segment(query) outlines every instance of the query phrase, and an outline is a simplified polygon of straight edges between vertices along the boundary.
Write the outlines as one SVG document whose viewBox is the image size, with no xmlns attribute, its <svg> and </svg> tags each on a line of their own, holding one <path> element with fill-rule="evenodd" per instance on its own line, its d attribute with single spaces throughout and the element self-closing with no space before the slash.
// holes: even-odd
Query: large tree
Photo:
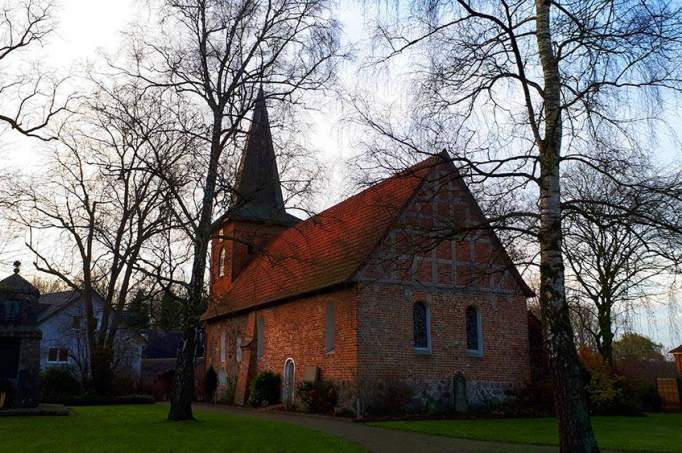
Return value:
<svg viewBox="0 0 682 453">
<path fill-rule="evenodd" d="M 152 238 L 173 228 L 175 224 L 168 203 L 168 185 L 146 170 L 148 161 L 161 149 L 186 145 L 187 138 L 169 130 L 164 112 L 158 109 L 158 99 L 139 90 L 132 83 L 108 88 L 101 84 L 95 93 L 84 100 L 78 111 L 61 129 L 58 144 L 51 156 L 47 174 L 17 181 L 7 189 L 7 195 L 17 200 L 13 214 L 14 220 L 29 230 L 28 248 L 34 253 L 36 270 L 57 278 L 70 288 L 81 293 L 85 318 L 85 345 L 83 349 L 83 376 L 99 392 L 109 391 L 115 362 L 116 340 L 122 316 L 131 292 L 144 277 L 139 273 L 137 263 L 144 256 Z M 99 327 L 96 315 L 95 292 L 99 293 L 104 302 Z M 52 246 L 56 239 L 61 245 L 60 249 Z"/>
<path fill-rule="evenodd" d="M 563 198 L 571 203 L 571 209 L 565 210 L 564 227 L 565 234 L 564 253 L 569 266 L 568 285 L 572 300 L 571 308 L 579 324 L 577 328 L 589 335 L 588 342 L 595 346 L 607 365 L 614 367 L 613 341 L 617 329 L 625 326 L 630 316 L 640 308 L 646 297 L 655 297 L 682 263 L 682 221 L 679 216 L 682 200 L 667 195 L 676 191 L 682 194 L 682 179 L 679 172 L 671 174 L 646 162 L 638 164 L 633 161 L 627 163 L 625 170 L 613 169 L 608 176 L 582 164 L 569 169 L 565 181 Z M 660 190 L 644 190 L 614 183 L 611 177 L 619 173 L 624 181 L 636 182 L 645 180 Z"/>
<path fill-rule="evenodd" d="M 264 88 L 268 99 L 295 102 L 299 99 L 299 92 L 322 88 L 332 77 L 337 54 L 336 24 L 325 0 L 242 0 L 226 2 L 219 0 L 167 0 L 162 5 L 159 38 L 150 37 L 146 26 L 131 35 L 131 64 L 117 66 L 124 72 L 146 82 L 152 91 L 165 92 L 171 91 L 185 102 L 196 107 L 203 115 L 204 127 L 197 129 L 185 129 L 184 133 L 195 136 L 202 142 L 192 160 L 197 175 L 202 175 L 192 204 L 177 196 L 174 201 L 186 220 L 184 231 L 192 244 L 193 256 L 189 281 L 184 287 L 184 340 L 178 354 L 169 420 L 191 420 L 198 319 L 205 300 L 205 281 L 208 249 L 219 188 L 221 163 L 233 156 L 260 88 Z M 156 175 L 165 179 L 172 178 L 176 169 L 165 164 Z M 228 178 L 225 182 L 229 199 L 231 182 Z M 186 160 L 180 159 L 177 164 L 181 167 Z"/>
<path fill-rule="evenodd" d="M 410 108 L 414 127 L 407 130 L 375 114 L 367 98 L 353 100 L 362 122 L 394 144 L 369 147 L 373 163 L 394 168 L 408 157 L 438 151 L 438 145 L 448 146 L 463 175 L 484 188 L 478 194 L 496 199 L 497 212 L 490 219 L 492 225 L 520 233 L 537 246 L 540 281 L 538 296 L 546 334 L 546 345 L 554 378 L 554 389 L 562 452 L 598 452 L 590 420 L 584 388 L 584 373 L 577 355 L 566 296 L 562 220 L 564 210 L 573 207 L 562 199 L 562 169 L 576 161 L 607 174 L 600 154 L 613 161 L 644 143 L 644 131 L 651 131 L 651 122 L 662 116 L 660 97 L 680 90 L 680 57 L 682 53 L 682 12 L 668 1 L 618 0 L 507 0 L 495 1 L 442 0 L 414 1 L 406 8 L 399 8 L 400 19 L 378 25 L 378 37 L 386 50 L 374 62 L 389 65 L 395 70 L 406 70 L 411 76 Z M 535 201 L 530 210 L 500 212 L 500 208 L 516 206 L 506 201 L 522 192 Z M 641 190 L 652 190 L 646 181 L 637 184 Z M 628 184 L 614 176 L 614 184 Z"/>
</svg>

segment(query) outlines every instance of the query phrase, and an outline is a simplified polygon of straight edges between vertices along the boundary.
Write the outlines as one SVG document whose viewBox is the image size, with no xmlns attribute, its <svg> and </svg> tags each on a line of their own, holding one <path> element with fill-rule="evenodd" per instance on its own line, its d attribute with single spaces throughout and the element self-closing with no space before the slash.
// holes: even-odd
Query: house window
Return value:
<svg viewBox="0 0 682 453">
<path fill-rule="evenodd" d="M 226 359 L 226 356 L 225 341 L 226 343 L 225 332 L 221 333 L 220 342 L 220 363 L 224 363 Z"/>
<path fill-rule="evenodd" d="M 479 310 L 473 306 L 468 306 L 465 313 L 466 324 L 467 346 L 467 351 L 472 354 L 478 355 L 482 354 L 482 337 L 481 320 Z"/>
<path fill-rule="evenodd" d="M 326 309 L 325 338 L 325 349 L 327 353 L 334 351 L 335 347 L 335 302 L 331 302 L 326 305 Z"/>
<path fill-rule="evenodd" d="M 224 248 L 221 248 L 220 252 L 219 253 L 219 261 L 218 265 L 219 271 L 219 276 L 222 277 L 225 275 L 225 266 L 226 252 Z"/>
<path fill-rule="evenodd" d="M 430 314 L 427 305 L 423 302 L 416 302 L 413 306 L 413 322 L 414 344 L 414 348 L 418 350 L 426 351 L 430 350 Z"/>
<path fill-rule="evenodd" d="M 264 321 L 262 317 L 258 317 L 257 320 L 257 357 L 260 358 L 264 355 Z"/>
<path fill-rule="evenodd" d="M 64 363 L 68 362 L 68 352 L 69 352 L 67 348 L 49 348 L 48 353 L 48 363 Z"/>
<path fill-rule="evenodd" d="M 71 328 L 74 330 L 80 330 L 81 324 L 81 316 L 72 316 Z"/>
</svg>

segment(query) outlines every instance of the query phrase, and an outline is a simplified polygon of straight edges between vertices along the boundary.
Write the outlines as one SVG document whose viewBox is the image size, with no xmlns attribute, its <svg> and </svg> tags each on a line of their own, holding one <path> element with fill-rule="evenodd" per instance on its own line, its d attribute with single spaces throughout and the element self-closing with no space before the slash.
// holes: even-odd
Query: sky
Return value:
<svg viewBox="0 0 682 453">
<path fill-rule="evenodd" d="M 59 0 L 56 31 L 45 47 L 34 51 L 29 57 L 61 73 L 78 72 L 78 66 L 98 59 L 101 52 L 114 53 L 120 45 L 122 32 L 133 21 L 148 13 L 144 2 L 131 0 Z M 305 142 L 318 151 L 319 158 L 327 169 L 325 189 L 317 198 L 314 208 L 321 210 L 337 202 L 355 189 L 349 182 L 349 162 L 357 151 L 353 146 L 353 131 L 342 125 L 341 120 L 344 113 L 338 104 L 328 102 L 323 105 L 319 112 L 310 114 L 312 128 L 306 132 Z M 0 157 L 7 166 L 22 169 L 41 168 L 45 161 L 45 149 L 41 143 L 13 134 L 3 133 L 0 137 Z M 343 38 L 347 43 L 351 42 L 362 51 L 369 48 L 370 33 L 362 3 L 348 0 L 341 0 L 337 13 L 343 27 Z M 641 315 L 634 318 L 633 327 L 670 347 L 682 340 L 670 327 L 670 320 L 680 316 L 679 310 L 671 315 L 669 307 L 655 306 L 648 314 L 644 309 Z M 0 260 L 0 277 L 11 271 L 11 261 L 18 258 L 27 263 L 31 263 L 31 257 L 21 246 L 21 241 L 6 247 L 4 254 L 0 243 L 0 255 L 12 255 L 12 259 Z M 356 81 L 356 68 L 350 64 L 343 68 L 340 78 L 342 84 L 353 85 Z M 393 95 L 400 95 L 400 81 L 394 86 L 385 86 L 382 79 L 374 88 Z M 664 159 L 672 158 L 674 151 L 664 150 L 660 156 Z M 30 266 L 24 266 L 25 272 L 30 273 Z M 674 296 L 662 295 L 664 299 Z"/>
</svg>

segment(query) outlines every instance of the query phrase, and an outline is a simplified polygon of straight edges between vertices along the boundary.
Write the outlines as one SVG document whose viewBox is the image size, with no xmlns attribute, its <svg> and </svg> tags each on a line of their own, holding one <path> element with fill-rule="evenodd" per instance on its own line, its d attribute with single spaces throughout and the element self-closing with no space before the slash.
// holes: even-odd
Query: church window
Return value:
<svg viewBox="0 0 682 453">
<path fill-rule="evenodd" d="M 262 317 L 258 317 L 257 320 L 257 357 L 259 358 L 263 357 L 264 353 L 264 321 Z"/>
<path fill-rule="evenodd" d="M 222 334 L 221 332 L 220 343 L 220 359 L 221 363 L 224 363 L 226 359 L 226 352 L 225 345 L 226 339 L 224 331 Z"/>
<path fill-rule="evenodd" d="M 237 362 L 241 362 L 242 358 L 242 352 L 241 337 L 238 336 L 236 339 L 236 360 Z"/>
<path fill-rule="evenodd" d="M 327 353 L 334 351 L 335 347 L 335 302 L 331 302 L 326 305 L 325 330 L 325 349 Z"/>
<path fill-rule="evenodd" d="M 219 254 L 219 264 L 218 262 L 219 277 L 223 277 L 225 274 L 225 266 L 226 252 L 224 248 L 221 248 Z"/>
<path fill-rule="evenodd" d="M 427 305 L 423 302 L 416 302 L 413 306 L 413 322 L 414 344 L 414 348 L 418 350 L 426 351 L 430 350 L 430 314 Z"/>
<path fill-rule="evenodd" d="M 478 355 L 482 354 L 482 338 L 481 319 L 479 311 L 475 306 L 468 306 L 465 313 L 467 344 L 467 352 Z"/>
</svg>

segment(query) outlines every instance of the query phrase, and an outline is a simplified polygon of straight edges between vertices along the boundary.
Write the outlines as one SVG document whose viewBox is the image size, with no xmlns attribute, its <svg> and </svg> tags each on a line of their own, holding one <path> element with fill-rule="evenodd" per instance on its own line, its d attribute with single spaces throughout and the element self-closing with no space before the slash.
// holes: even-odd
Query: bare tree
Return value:
<svg viewBox="0 0 682 453">
<path fill-rule="evenodd" d="M 413 127 L 407 131 L 373 113 L 369 101 L 354 98 L 361 122 L 393 142 L 393 146 L 370 147 L 372 164 L 393 168 L 418 154 L 433 153 L 437 145 L 449 146 L 464 175 L 484 188 L 480 193 L 502 200 L 523 191 L 535 200 L 531 210 L 502 212 L 489 218 L 493 226 L 524 233 L 530 242 L 537 244 L 540 276 L 539 301 L 546 331 L 546 344 L 553 374 L 562 452 L 598 452 L 590 420 L 584 388 L 583 369 L 577 356 L 566 296 L 563 250 L 562 212 L 567 205 L 562 199 L 562 168 L 577 161 L 609 176 L 603 161 L 590 152 L 595 149 L 613 151 L 608 158 L 614 161 L 645 144 L 646 133 L 661 115 L 659 96 L 675 94 L 680 88 L 679 60 L 682 53 L 682 12 L 668 1 L 618 0 L 573 1 L 535 0 L 470 1 L 464 0 L 411 1 L 411 7 L 398 9 L 402 19 L 378 26 L 378 39 L 387 51 L 374 59 L 377 64 L 403 63 L 411 68 Z M 637 182 L 640 190 L 657 190 L 646 182 Z M 615 185 L 630 184 L 613 176 Z"/>
<path fill-rule="evenodd" d="M 31 238 L 27 245 L 36 257 L 35 267 L 40 271 L 58 278 L 71 288 L 81 293 L 86 318 L 85 343 L 88 360 L 85 374 L 97 391 L 106 392 L 110 384 L 117 345 L 115 341 L 129 293 L 142 278 L 136 265 L 152 237 L 174 227 L 166 193 L 167 185 L 145 169 L 146 159 L 160 147 L 179 146 L 177 141 L 166 142 L 166 135 L 152 135 L 156 131 L 168 127 L 152 96 L 142 94 L 130 84 L 108 89 L 101 85 L 98 92 L 82 107 L 80 115 L 63 128 L 50 172 L 45 181 L 35 181 L 17 188 L 15 196 L 19 200 L 15 214 L 16 220 L 30 230 Z M 99 328 L 93 301 L 96 290 L 100 293 L 104 302 Z M 44 244 L 58 239 L 64 247 L 59 249 Z"/>
<path fill-rule="evenodd" d="M 176 201 L 187 221 L 185 229 L 192 243 L 193 253 L 190 279 L 184 299 L 186 306 L 186 324 L 183 344 L 178 354 L 175 378 L 175 391 L 171 399 L 169 420 L 186 420 L 192 418 L 191 404 L 194 384 L 194 364 L 198 319 L 204 298 L 207 253 L 211 236 L 220 164 L 229 158 L 228 154 L 242 135 L 243 125 L 262 85 L 268 92 L 267 98 L 297 102 L 300 91 L 319 89 L 330 80 L 337 52 L 336 25 L 324 0 L 242 0 L 231 2 L 212 0 L 168 0 L 162 7 L 161 39 L 151 39 L 143 29 L 132 35 L 131 45 L 133 64 L 120 69 L 127 74 L 139 78 L 158 90 L 171 90 L 204 113 L 205 127 L 184 132 L 200 138 L 204 142 L 194 160 L 198 174 L 203 175 L 195 211 L 177 196 Z M 172 170 L 163 177 L 172 177 Z"/>
<path fill-rule="evenodd" d="M 656 279 L 679 271 L 682 255 L 682 224 L 678 216 L 682 201 L 664 195 L 682 191 L 679 174 L 668 176 L 664 171 L 650 166 L 630 164 L 628 181 L 646 180 L 660 188 L 660 191 L 643 191 L 619 185 L 610 178 L 583 165 L 579 165 L 569 170 L 565 181 L 563 197 L 570 202 L 572 208 L 565 210 L 564 227 L 565 234 L 564 254 L 569 265 L 568 287 L 576 300 L 572 306 L 582 331 L 589 332 L 592 342 L 608 366 L 613 367 L 613 344 L 616 328 L 624 325 L 629 314 L 649 295 L 653 295 L 660 284 Z"/>
<path fill-rule="evenodd" d="M 0 102 L 4 106 L 0 110 L 0 121 L 21 134 L 47 141 L 55 138 L 54 134 L 44 132 L 47 125 L 61 113 L 68 110 L 72 96 L 60 96 L 59 90 L 65 79 L 58 79 L 49 73 L 39 64 L 30 65 L 22 64 L 21 55 L 27 50 L 42 46 L 47 38 L 54 30 L 54 4 L 49 0 L 2 0 L 0 23 Z"/>
</svg>

